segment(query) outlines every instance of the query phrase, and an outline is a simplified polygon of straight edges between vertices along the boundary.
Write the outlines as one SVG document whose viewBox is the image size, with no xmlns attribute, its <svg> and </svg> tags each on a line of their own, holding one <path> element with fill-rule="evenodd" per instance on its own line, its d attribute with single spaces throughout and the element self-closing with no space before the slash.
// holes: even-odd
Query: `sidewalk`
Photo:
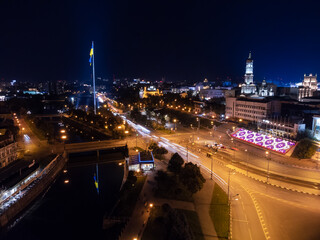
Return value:
<svg viewBox="0 0 320 240">
<path fill-rule="evenodd" d="M 214 181 L 210 179 L 206 179 L 206 181 L 204 184 L 202 189 L 197 193 L 193 196 L 194 200 L 195 209 L 198 215 L 200 222 L 200 223 L 204 237 L 207 240 L 218 240 L 217 234 L 214 227 L 212 220 L 209 214 L 211 199 L 215 183 Z"/>
<path fill-rule="evenodd" d="M 136 204 L 133 213 L 119 238 L 119 240 L 130 240 L 135 238 L 140 239 L 149 217 L 150 213 L 150 209 L 149 205 L 146 206 L 145 205 L 145 201 L 149 204 L 150 202 L 150 193 L 152 193 L 152 186 L 149 182 L 151 177 L 150 175 L 147 175 L 147 177 Z"/>
</svg>

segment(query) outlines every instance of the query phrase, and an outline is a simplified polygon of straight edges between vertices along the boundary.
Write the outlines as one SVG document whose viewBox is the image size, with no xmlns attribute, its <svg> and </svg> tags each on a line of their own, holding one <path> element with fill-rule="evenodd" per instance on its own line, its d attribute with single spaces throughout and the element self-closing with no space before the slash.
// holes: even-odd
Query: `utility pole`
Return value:
<svg viewBox="0 0 320 240">
<path fill-rule="evenodd" d="M 213 156 L 211 156 L 211 181 L 213 178 Z"/>
<path fill-rule="evenodd" d="M 137 148 L 137 141 L 138 133 L 136 133 L 136 150 Z"/>
<path fill-rule="evenodd" d="M 187 158 L 187 162 L 189 162 L 188 159 L 189 154 L 188 151 L 188 142 L 187 144 L 187 155 L 186 153 Z"/>
<path fill-rule="evenodd" d="M 246 157 L 246 164 L 247 162 L 246 166 L 247 164 L 247 170 L 246 168 L 247 172 L 247 177 L 248 175 L 248 150 L 246 148 L 245 151 L 247 156 Z"/>
<path fill-rule="evenodd" d="M 270 158 L 269 156 L 269 152 L 267 151 L 264 153 L 266 154 L 267 162 L 267 184 L 269 180 L 269 163 L 271 156 L 271 152 L 270 154 Z"/>
</svg>

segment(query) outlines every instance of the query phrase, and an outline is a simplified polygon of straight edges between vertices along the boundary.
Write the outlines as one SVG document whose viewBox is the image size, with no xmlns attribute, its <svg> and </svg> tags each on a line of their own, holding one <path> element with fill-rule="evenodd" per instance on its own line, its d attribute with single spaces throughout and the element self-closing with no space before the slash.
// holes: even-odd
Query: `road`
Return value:
<svg viewBox="0 0 320 240">
<path fill-rule="evenodd" d="M 319 196 L 300 193 L 272 186 L 255 180 L 237 172 L 231 171 L 233 164 L 226 163 L 224 160 L 215 157 L 212 161 L 214 181 L 227 191 L 228 185 L 228 177 L 230 172 L 230 194 L 232 210 L 232 239 L 320 239 L 320 230 L 317 226 L 320 219 L 320 200 Z M 211 167 L 211 159 L 207 158 L 204 152 L 199 152 L 192 148 L 187 148 L 180 145 L 187 146 L 190 136 L 190 131 L 166 136 L 153 132 L 144 131 L 140 129 L 138 131 L 141 135 L 140 141 L 150 142 L 152 140 L 167 148 L 171 152 L 177 152 L 187 161 L 191 161 L 198 164 L 202 169 L 203 173 L 209 176 Z M 317 171 L 313 171 L 290 167 L 285 165 L 270 161 L 270 169 L 281 174 L 294 174 L 300 177 L 318 181 Z M 254 147 L 246 146 L 249 150 L 251 159 L 249 163 L 257 167 L 263 167 L 262 164 L 266 165 L 266 160 L 258 155 L 264 150 L 256 149 L 250 150 Z M 196 141 L 220 140 L 220 138 L 216 136 L 211 137 L 208 131 L 200 130 L 196 137 Z M 246 153 L 240 151 L 235 154 L 235 161 L 245 162 L 246 157 Z M 225 136 L 221 129 L 221 142 L 227 146 L 230 138 Z M 242 143 L 238 147 L 243 148 Z M 232 159 L 233 154 L 229 154 Z M 187 138 L 187 142 L 183 141 Z M 308 229 L 308 233 L 304 232 Z M 238 195 L 238 197 L 232 197 Z"/>
<path fill-rule="evenodd" d="M 185 146 L 194 138 L 195 143 L 203 146 L 207 143 L 215 143 L 222 144 L 229 147 L 236 147 L 239 151 L 229 150 L 222 150 L 224 154 L 232 158 L 232 162 L 237 162 L 259 169 L 267 170 L 268 162 L 265 153 L 267 150 L 242 141 L 234 139 L 232 143 L 230 136 L 228 136 L 226 132 L 231 127 L 228 125 L 222 125 L 216 130 L 206 130 L 202 129 L 198 131 L 180 127 L 181 131 L 176 134 L 165 136 L 172 140 L 179 142 Z M 278 162 L 286 162 L 289 158 L 283 155 L 269 151 L 269 169 L 276 174 L 308 181 L 320 183 L 320 175 L 318 170 L 310 169 L 306 169 L 280 163 Z M 195 137 L 192 137 L 194 133 Z"/>
</svg>

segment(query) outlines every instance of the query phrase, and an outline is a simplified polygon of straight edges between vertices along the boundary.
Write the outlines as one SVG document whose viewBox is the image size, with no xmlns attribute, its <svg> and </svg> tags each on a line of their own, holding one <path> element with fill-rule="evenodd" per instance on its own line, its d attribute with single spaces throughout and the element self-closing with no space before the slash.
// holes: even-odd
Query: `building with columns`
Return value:
<svg viewBox="0 0 320 240">
<path fill-rule="evenodd" d="M 315 75 L 309 74 L 308 77 L 305 73 L 304 75 L 304 79 L 301 87 L 299 87 L 298 99 L 300 102 L 303 98 L 312 97 L 314 92 L 317 91 L 317 74 Z"/>
</svg>

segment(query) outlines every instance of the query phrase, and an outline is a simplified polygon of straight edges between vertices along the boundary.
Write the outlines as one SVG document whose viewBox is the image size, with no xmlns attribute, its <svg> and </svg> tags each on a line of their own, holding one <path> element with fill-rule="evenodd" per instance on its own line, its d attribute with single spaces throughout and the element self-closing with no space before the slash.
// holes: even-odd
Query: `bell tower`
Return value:
<svg viewBox="0 0 320 240">
<path fill-rule="evenodd" d="M 244 75 L 245 79 L 245 83 L 248 85 L 253 84 L 253 60 L 251 56 L 251 52 L 249 52 L 249 55 L 247 60 L 246 61 L 246 66 L 245 77 Z"/>
</svg>

